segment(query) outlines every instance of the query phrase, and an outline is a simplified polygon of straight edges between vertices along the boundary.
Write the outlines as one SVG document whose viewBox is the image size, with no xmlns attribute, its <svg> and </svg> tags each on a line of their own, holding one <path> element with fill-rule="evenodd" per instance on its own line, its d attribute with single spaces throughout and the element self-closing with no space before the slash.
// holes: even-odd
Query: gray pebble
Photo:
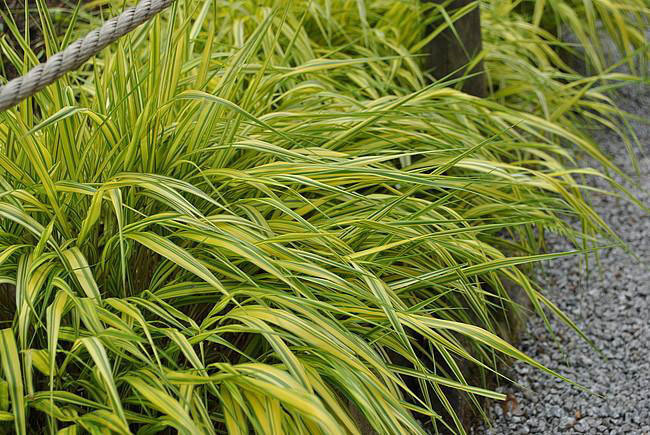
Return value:
<svg viewBox="0 0 650 435">
<path fill-rule="evenodd" d="M 570 427 L 574 424 L 575 420 L 573 418 L 566 416 L 565 416 L 560 419 L 560 427 L 565 429 Z"/>
</svg>

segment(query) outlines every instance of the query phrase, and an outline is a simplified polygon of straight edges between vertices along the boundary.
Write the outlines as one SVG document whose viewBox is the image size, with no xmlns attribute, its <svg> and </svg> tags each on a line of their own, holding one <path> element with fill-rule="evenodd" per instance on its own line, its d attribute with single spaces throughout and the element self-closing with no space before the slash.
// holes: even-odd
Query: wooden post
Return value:
<svg viewBox="0 0 650 435">
<path fill-rule="evenodd" d="M 462 87 L 463 91 L 476 96 L 483 97 L 487 95 L 487 89 L 482 60 L 470 71 L 464 68 L 482 49 L 480 13 L 478 6 L 476 8 L 453 23 L 458 37 L 454 34 L 451 28 L 446 29 L 429 43 L 427 49 L 429 54 L 427 66 L 438 80 L 453 73 L 450 78 L 454 79 L 470 73 L 481 73 L 466 80 Z M 440 4 L 446 4 L 446 10 L 450 16 L 456 10 L 477 0 L 424 0 Z"/>
</svg>

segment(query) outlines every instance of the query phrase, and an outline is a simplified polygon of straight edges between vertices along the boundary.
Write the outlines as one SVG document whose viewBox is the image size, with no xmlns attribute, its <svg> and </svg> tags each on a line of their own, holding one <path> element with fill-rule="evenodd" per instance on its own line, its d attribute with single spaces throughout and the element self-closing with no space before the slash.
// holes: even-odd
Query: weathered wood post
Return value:
<svg viewBox="0 0 650 435">
<path fill-rule="evenodd" d="M 436 78 L 442 78 L 454 73 L 450 78 L 457 78 L 470 73 L 481 73 L 467 79 L 463 85 L 463 91 L 473 95 L 482 97 L 487 94 L 486 80 L 483 71 L 483 62 L 478 63 L 472 70 L 468 71 L 465 67 L 482 49 L 481 24 L 479 6 L 454 22 L 453 24 L 458 37 L 454 33 L 450 27 L 446 29 L 428 44 L 427 51 L 429 53 L 427 67 L 431 69 Z M 423 0 L 443 5 L 450 16 L 459 9 L 477 0 Z"/>
</svg>

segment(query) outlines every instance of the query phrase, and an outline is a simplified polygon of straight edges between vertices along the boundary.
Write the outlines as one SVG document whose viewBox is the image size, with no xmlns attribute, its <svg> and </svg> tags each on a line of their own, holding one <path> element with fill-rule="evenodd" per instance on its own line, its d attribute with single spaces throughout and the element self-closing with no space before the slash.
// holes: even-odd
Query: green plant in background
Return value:
<svg viewBox="0 0 650 435">
<path fill-rule="evenodd" d="M 648 5 L 641 1 L 632 0 L 625 2 L 584 2 L 584 9 L 562 2 L 535 2 L 533 18 L 517 13 L 520 2 L 495 2 L 485 6 L 483 17 L 486 22 L 483 29 L 488 77 L 494 91 L 493 98 L 509 107 L 540 115 L 550 122 L 575 131 L 577 136 L 582 136 L 584 129 L 600 126 L 616 130 L 625 143 L 633 160 L 633 148 L 639 144 L 633 130 L 629 128 L 619 108 L 612 103 L 610 92 L 625 84 L 638 81 L 640 77 L 619 71 L 621 63 L 630 66 L 632 71 L 638 71 L 638 65 L 647 65 L 649 50 L 642 31 L 648 28 L 647 17 Z M 605 26 L 612 41 L 620 42 L 620 52 L 626 54 L 625 59 L 606 59 L 608 52 L 602 47 L 601 39 L 607 32 L 598 30 L 595 23 L 610 23 L 613 19 L 619 24 L 612 29 L 609 25 Z M 560 24 L 551 33 L 544 28 L 533 24 L 539 21 L 543 11 L 548 11 L 547 19 L 558 19 Z M 584 48 L 581 54 L 570 44 L 560 39 L 562 30 L 578 37 Z M 574 69 L 576 59 L 598 72 L 591 76 L 583 76 Z"/>
<path fill-rule="evenodd" d="M 620 113 L 605 96 L 612 80 L 636 80 L 634 76 L 604 72 L 585 79 L 561 63 L 551 34 L 541 29 L 538 14 L 519 14 L 503 2 L 484 2 L 486 70 L 494 93 L 487 100 L 468 96 L 440 81 L 429 85 L 418 55 L 426 43 L 426 25 L 445 22 L 440 11 L 414 1 L 215 2 L 178 0 L 170 13 L 138 29 L 92 62 L 16 108 L 0 114 L 0 281 L 1 297 L 15 308 L 2 312 L 0 418 L 24 434 L 27 427 L 65 433 L 104 431 L 154 433 L 173 428 L 182 433 L 358 433 L 369 427 L 380 433 L 423 433 L 424 425 L 464 432 L 450 399 L 450 391 L 464 391 L 475 405 L 479 396 L 502 399 L 502 395 L 471 383 L 463 368 L 468 364 L 493 373 L 503 356 L 518 358 L 553 374 L 504 341 L 503 313 L 518 309 L 501 282 L 506 279 L 521 287 L 540 316 L 543 306 L 573 326 L 526 274 L 524 265 L 572 253 L 543 253 L 543 231 L 556 231 L 575 241 L 579 252 L 597 246 L 597 236 L 616 237 L 583 199 L 582 175 L 602 176 L 595 169 L 575 167 L 563 142 L 590 154 L 611 171 L 618 170 L 578 128 L 575 120 L 589 118 L 618 129 Z M 107 1 L 72 10 L 64 40 L 55 37 L 44 2 L 38 6 L 48 54 L 100 21 L 89 9 Z M 24 54 L 0 41 L 4 55 L 22 72 L 38 59 L 15 27 L 10 27 Z M 637 16 L 648 17 L 647 4 L 629 0 Z M 598 1 L 601 18 L 617 8 Z M 565 223 L 565 217 L 580 219 L 579 230 Z M 618 34 L 635 34 L 631 23 Z"/>
<path fill-rule="evenodd" d="M 577 40 L 577 46 L 573 47 L 565 45 L 565 49 L 575 52 L 576 47 L 585 53 L 586 67 L 601 75 L 612 64 L 621 61 L 621 59 L 612 58 L 613 53 L 608 51 L 603 45 L 603 35 L 608 35 L 623 55 L 627 64 L 631 70 L 640 73 L 647 70 L 647 44 L 645 32 L 648 25 L 647 18 L 648 2 L 644 0 L 627 0 L 614 2 L 603 0 L 555 0 L 527 1 L 505 1 L 499 6 L 507 9 L 518 8 L 528 13 L 526 17 L 536 31 L 540 29 L 559 37 L 571 35 Z M 645 53 L 639 57 L 639 48 Z"/>
</svg>

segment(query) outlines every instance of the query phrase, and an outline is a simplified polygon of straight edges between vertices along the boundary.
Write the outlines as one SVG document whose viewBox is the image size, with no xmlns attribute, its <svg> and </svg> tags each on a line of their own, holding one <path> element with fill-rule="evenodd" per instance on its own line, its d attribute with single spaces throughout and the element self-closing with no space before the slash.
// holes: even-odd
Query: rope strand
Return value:
<svg viewBox="0 0 650 435">
<path fill-rule="evenodd" d="M 34 94 L 55 81 L 66 73 L 77 69 L 104 48 L 150 19 L 171 5 L 176 0 L 143 0 L 136 6 L 126 10 L 121 14 L 104 23 L 100 28 L 93 31 L 70 45 L 64 50 L 50 57 L 47 61 L 36 66 L 23 76 L 13 79 L 4 86 L 0 87 L 0 112 L 12 107 Z"/>
</svg>

